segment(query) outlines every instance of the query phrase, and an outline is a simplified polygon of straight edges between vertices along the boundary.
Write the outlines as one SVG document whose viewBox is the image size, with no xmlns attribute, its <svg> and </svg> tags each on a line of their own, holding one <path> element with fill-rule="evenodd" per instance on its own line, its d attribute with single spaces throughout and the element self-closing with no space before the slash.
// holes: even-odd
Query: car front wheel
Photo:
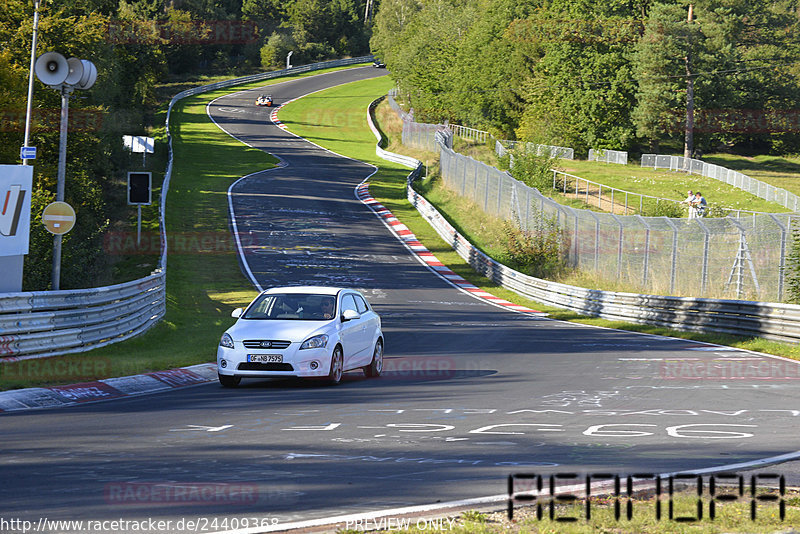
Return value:
<svg viewBox="0 0 800 534">
<path fill-rule="evenodd" d="M 230 388 L 234 388 L 238 386 L 241 381 L 241 377 L 231 376 L 226 375 L 218 374 L 218 378 L 220 383 L 223 387 Z"/>
<path fill-rule="evenodd" d="M 371 363 L 363 368 L 364 372 L 367 377 L 379 377 L 383 369 L 383 348 L 382 341 L 378 340 L 376 343 L 373 354 L 373 358 Z"/>
<path fill-rule="evenodd" d="M 337 346 L 334 350 L 332 355 L 330 369 L 328 377 L 328 381 L 330 385 L 336 385 L 340 383 L 343 375 L 343 354 L 341 346 Z"/>
</svg>

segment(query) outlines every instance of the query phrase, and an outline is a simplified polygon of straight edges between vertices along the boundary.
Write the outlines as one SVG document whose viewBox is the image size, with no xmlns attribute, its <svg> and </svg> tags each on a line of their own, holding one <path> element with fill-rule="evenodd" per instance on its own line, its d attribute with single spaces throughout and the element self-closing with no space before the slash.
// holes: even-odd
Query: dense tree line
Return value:
<svg viewBox="0 0 800 534">
<path fill-rule="evenodd" d="M 365 0 L 70 0 L 59 2 L 41 0 L 38 52 L 52 51 L 93 61 L 100 76 L 91 91 L 77 91 L 71 99 L 66 188 L 66 201 L 76 208 L 80 223 L 63 238 L 61 288 L 89 287 L 109 282 L 108 256 L 103 251 L 103 233 L 125 221 L 125 176 L 132 163 L 122 144 L 122 135 L 145 135 L 152 126 L 154 111 L 164 104 L 157 99 L 157 85 L 166 81 L 185 79 L 202 74 L 240 74 L 282 67 L 290 49 L 294 65 L 332 58 L 369 53 L 372 12 L 366 22 Z M 32 0 L 0 0 L 0 163 L 19 164 L 19 148 L 23 143 L 34 4 Z M 26 257 L 23 290 L 45 290 L 50 284 L 52 236 L 44 230 L 39 218 L 43 208 L 55 198 L 58 155 L 60 95 L 36 81 L 31 145 L 39 148 L 35 164 L 30 253 Z"/>
<path fill-rule="evenodd" d="M 489 130 L 502 137 L 573 147 L 585 153 L 588 148 L 647 150 L 665 142 L 674 147 L 683 146 L 687 96 L 692 91 L 695 112 L 694 147 L 702 151 L 737 146 L 779 152 L 796 152 L 800 147 L 800 13 L 797 0 L 665 0 L 384 0 L 376 16 L 372 49 L 384 59 L 401 90 L 407 94 L 418 118 L 452 121 Z"/>
</svg>

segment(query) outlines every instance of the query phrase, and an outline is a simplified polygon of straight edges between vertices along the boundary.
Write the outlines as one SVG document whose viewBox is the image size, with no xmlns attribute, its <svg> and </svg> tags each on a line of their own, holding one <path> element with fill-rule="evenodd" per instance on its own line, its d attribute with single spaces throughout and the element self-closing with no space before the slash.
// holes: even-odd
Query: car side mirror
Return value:
<svg viewBox="0 0 800 534">
<path fill-rule="evenodd" d="M 231 314 L 231 317 L 235 318 L 239 318 L 242 314 L 244 310 L 242 309 L 244 308 L 237 308 L 233 310 Z"/>
<path fill-rule="evenodd" d="M 343 322 L 352 320 L 357 319 L 361 317 L 359 313 L 357 311 L 350 309 L 346 309 L 342 314 L 342 318 Z"/>
</svg>

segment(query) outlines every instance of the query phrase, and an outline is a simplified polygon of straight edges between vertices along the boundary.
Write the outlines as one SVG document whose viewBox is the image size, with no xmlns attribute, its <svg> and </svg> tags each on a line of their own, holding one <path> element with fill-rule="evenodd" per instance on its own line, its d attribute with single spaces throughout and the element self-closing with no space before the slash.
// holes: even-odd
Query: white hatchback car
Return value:
<svg viewBox="0 0 800 534">
<path fill-rule="evenodd" d="M 261 293 L 246 309 L 238 308 L 231 314 L 239 320 L 222 335 L 217 352 L 218 378 L 224 387 L 236 387 L 244 377 L 285 377 L 326 378 L 332 385 L 341 382 L 343 372 L 360 368 L 370 377 L 379 377 L 383 367 L 383 340 L 380 318 L 360 292 L 352 289 L 309 286 L 271 288 Z"/>
</svg>

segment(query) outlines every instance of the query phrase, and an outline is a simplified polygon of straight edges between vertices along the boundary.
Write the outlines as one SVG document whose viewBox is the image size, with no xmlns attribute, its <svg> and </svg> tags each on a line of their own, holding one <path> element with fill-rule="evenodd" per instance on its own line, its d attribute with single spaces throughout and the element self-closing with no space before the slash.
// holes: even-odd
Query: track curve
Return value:
<svg viewBox="0 0 800 534">
<path fill-rule="evenodd" d="M 682 340 L 571 324 L 517 314 L 476 300 L 451 287 L 420 264 L 354 195 L 354 188 L 375 170 L 372 166 L 337 156 L 291 135 L 270 123 L 268 110 L 252 106 L 259 88 L 222 97 L 207 106 L 210 117 L 230 135 L 279 157 L 285 166 L 241 179 L 230 189 L 230 208 L 239 231 L 253 236 L 244 252 L 246 272 L 262 287 L 286 284 L 335 284 L 362 288 L 383 318 L 386 341 L 386 375 L 375 381 L 349 372 L 338 389 L 285 381 L 252 381 L 233 391 L 211 385 L 100 404 L 0 416 L 3 447 L 0 463 L 4 480 L 15 481 L 0 488 L 3 515 L 28 518 L 103 519 L 156 517 L 162 519 L 254 517 L 286 522 L 504 493 L 509 472 L 660 473 L 752 462 L 797 450 L 797 380 L 752 378 L 696 380 L 686 374 L 702 366 L 777 366 L 781 359 Z M 277 104 L 321 89 L 384 74 L 368 66 L 270 85 Z M 186 488 L 239 488 L 246 499 L 180 500 L 175 494 Z M 156 503 L 157 490 L 166 498 Z"/>
</svg>

